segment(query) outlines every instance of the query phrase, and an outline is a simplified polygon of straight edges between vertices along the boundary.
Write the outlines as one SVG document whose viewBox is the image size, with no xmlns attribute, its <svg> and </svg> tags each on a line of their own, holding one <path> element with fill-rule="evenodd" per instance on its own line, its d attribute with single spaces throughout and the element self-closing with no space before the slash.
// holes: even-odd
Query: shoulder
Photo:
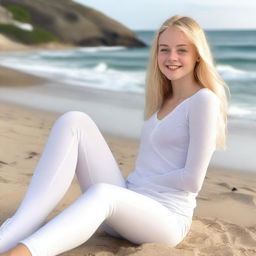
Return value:
<svg viewBox="0 0 256 256">
<path fill-rule="evenodd" d="M 191 104 L 199 107 L 203 107 L 212 105 L 216 105 L 219 106 L 220 102 L 219 98 L 214 92 L 207 88 L 202 88 L 204 89 L 200 89 L 194 96 L 191 101 Z"/>
<path fill-rule="evenodd" d="M 189 116 L 193 117 L 196 116 L 203 116 L 201 117 L 210 116 L 214 116 L 219 114 L 220 112 L 220 101 L 218 96 L 208 88 L 203 88 L 194 95 L 191 100 L 189 106 L 188 112 Z"/>
</svg>

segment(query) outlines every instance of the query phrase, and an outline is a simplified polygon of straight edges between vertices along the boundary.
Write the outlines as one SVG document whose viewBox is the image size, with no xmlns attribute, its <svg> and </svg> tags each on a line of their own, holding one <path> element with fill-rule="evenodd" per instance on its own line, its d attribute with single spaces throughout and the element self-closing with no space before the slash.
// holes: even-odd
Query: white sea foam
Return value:
<svg viewBox="0 0 256 256">
<path fill-rule="evenodd" d="M 245 80 L 256 79 L 256 72 L 252 72 L 238 69 L 233 67 L 229 65 L 217 65 L 217 69 L 220 74 L 221 74 L 224 79 L 229 80 Z"/>
<path fill-rule="evenodd" d="M 127 48 L 123 46 L 99 46 L 97 47 L 82 47 L 77 50 L 77 51 L 82 52 L 92 52 L 107 51 L 117 51 L 122 50 Z"/>
<path fill-rule="evenodd" d="M 230 106 L 228 110 L 228 114 L 232 116 L 237 116 L 252 115 L 253 113 L 253 111 L 248 109 L 245 107 L 236 106 L 232 105 L 233 106 Z"/>
<path fill-rule="evenodd" d="M 44 50 L 42 51 L 37 51 L 39 52 L 35 55 L 33 56 L 37 56 L 39 58 L 44 57 L 48 57 L 52 58 L 57 57 L 71 57 L 69 56 L 75 57 L 76 51 L 74 50 L 54 50 L 56 51 L 48 50 Z M 76 54 L 79 55 L 79 53 Z"/>
<path fill-rule="evenodd" d="M 108 65 L 106 63 L 102 62 L 101 62 L 94 68 L 92 69 L 99 72 L 104 72 L 108 69 Z"/>
<path fill-rule="evenodd" d="M 32 74 L 47 78 L 53 79 L 62 82 L 68 83 L 74 85 L 84 86 L 103 89 L 115 91 L 124 91 L 138 93 L 144 93 L 144 83 L 145 71 L 120 71 L 113 69 L 108 68 L 108 65 L 104 62 L 100 63 L 94 67 L 90 68 L 82 68 L 72 67 L 72 64 L 68 64 L 63 63 L 57 66 L 52 62 L 47 65 L 42 61 L 38 60 L 36 65 L 32 65 L 33 60 L 27 60 L 22 63 L 18 62 L 15 58 L 6 60 L 3 64 L 8 67 L 13 68 Z"/>
</svg>

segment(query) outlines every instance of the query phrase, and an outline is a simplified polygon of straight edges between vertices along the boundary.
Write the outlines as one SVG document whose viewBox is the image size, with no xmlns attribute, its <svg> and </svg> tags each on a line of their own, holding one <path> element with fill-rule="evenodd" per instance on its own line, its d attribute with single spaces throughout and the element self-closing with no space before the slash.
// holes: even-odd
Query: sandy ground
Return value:
<svg viewBox="0 0 256 256">
<path fill-rule="evenodd" d="M 30 48 L 28 47 L 27 46 L 17 42 L 15 42 L 11 40 L 2 34 L 0 34 L 0 51 L 11 51 L 16 50 L 14 51 L 18 50 L 16 51 L 22 50 L 26 50 Z"/>
<path fill-rule="evenodd" d="M 242 255 L 249 256 L 256 255 L 256 174 L 222 169 L 215 169 L 209 168 L 203 187 L 199 194 L 192 226 L 188 236 L 173 249 L 167 245 L 154 243 L 135 246 L 127 241 L 111 237 L 99 229 L 88 241 L 79 247 L 62 255 L 108 256 L 113 255 L 124 256 L 128 255 L 139 256 L 160 256 L 177 255 L 188 256 L 192 255 L 201 256 L 238 256 Z M 23 197 L 34 169 L 43 149 L 51 127 L 58 114 L 1 102 L 0 107 L 0 141 L 1 145 L 0 152 L 0 223 L 13 214 Z M 139 141 L 103 134 L 110 147 L 125 177 L 133 170 Z M 2 82 L 7 80 L 10 86 L 40 86 L 41 79 L 8 70 L 12 76 L 7 76 L 2 80 L 3 74 L 8 74 L 0 68 L 1 84 L 7 84 Z M 75 200 L 80 194 L 80 190 L 76 180 L 74 180 L 69 190 L 64 198 L 49 217 L 50 219 Z M 18 75 L 23 76 L 23 83 L 17 83 Z"/>
</svg>

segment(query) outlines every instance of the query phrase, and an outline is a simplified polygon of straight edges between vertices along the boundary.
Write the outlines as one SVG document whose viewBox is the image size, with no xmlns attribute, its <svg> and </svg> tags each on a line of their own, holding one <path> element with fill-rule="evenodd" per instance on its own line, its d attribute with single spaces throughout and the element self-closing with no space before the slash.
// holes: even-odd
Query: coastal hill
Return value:
<svg viewBox="0 0 256 256">
<path fill-rule="evenodd" d="M 0 33 L 14 41 L 29 45 L 33 45 L 53 41 L 78 46 L 115 46 L 120 45 L 128 47 L 144 47 L 145 43 L 138 39 L 135 33 L 118 22 L 108 17 L 102 13 L 96 10 L 77 3 L 70 0 L 60 0 L 56 1 L 52 0 L 0 0 Z"/>
</svg>

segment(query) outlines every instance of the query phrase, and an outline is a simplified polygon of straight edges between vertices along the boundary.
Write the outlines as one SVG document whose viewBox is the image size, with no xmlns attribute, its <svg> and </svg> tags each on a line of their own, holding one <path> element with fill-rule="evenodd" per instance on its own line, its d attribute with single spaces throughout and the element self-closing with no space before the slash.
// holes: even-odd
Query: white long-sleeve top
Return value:
<svg viewBox="0 0 256 256">
<path fill-rule="evenodd" d="M 218 97 L 212 91 L 207 88 L 202 88 L 193 95 L 180 103 L 166 116 L 161 121 L 157 117 L 158 111 L 153 114 L 150 119 L 144 122 L 142 127 L 140 147 L 136 161 L 135 169 L 127 178 L 127 187 L 139 193 L 144 194 L 158 201 L 174 212 L 186 216 L 192 217 L 196 203 L 196 198 L 202 186 L 211 157 L 216 148 L 217 123 L 219 112 L 220 102 Z"/>
</svg>

